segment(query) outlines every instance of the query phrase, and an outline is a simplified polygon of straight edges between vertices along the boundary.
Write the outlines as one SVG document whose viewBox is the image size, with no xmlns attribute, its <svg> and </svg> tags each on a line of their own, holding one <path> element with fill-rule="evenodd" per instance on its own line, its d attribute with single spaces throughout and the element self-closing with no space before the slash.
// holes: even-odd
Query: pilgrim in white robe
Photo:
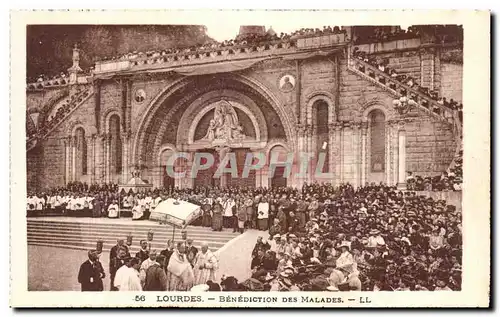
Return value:
<svg viewBox="0 0 500 317">
<path fill-rule="evenodd" d="M 218 260 L 214 253 L 207 249 L 206 253 L 198 252 L 195 258 L 194 263 L 194 269 L 195 285 L 201 284 L 205 284 L 209 280 L 215 282 L 216 278 L 216 272 L 218 268 Z"/>
</svg>

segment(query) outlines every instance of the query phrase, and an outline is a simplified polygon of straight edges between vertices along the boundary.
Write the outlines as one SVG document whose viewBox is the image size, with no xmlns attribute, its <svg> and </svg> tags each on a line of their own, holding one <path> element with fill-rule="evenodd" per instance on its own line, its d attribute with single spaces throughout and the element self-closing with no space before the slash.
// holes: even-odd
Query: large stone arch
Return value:
<svg viewBox="0 0 500 317">
<path fill-rule="evenodd" d="M 226 86 L 239 85 L 242 91 L 248 91 L 265 101 L 279 119 L 283 132 L 290 144 L 294 144 L 293 140 L 295 136 L 293 132 L 293 114 L 285 111 L 282 105 L 275 96 L 268 94 L 269 90 L 264 88 L 253 80 L 245 78 L 239 75 L 229 74 L 223 74 L 215 76 L 188 77 L 177 80 L 172 83 L 156 96 L 151 103 L 148 110 L 143 114 L 135 134 L 133 143 L 132 156 L 135 163 L 145 158 L 145 151 L 155 154 L 162 143 L 160 136 L 169 124 L 169 122 L 177 111 L 183 111 L 199 96 L 212 90 L 223 90 Z M 196 85 L 204 80 L 208 85 Z M 162 115 L 161 119 L 155 115 L 159 113 Z M 155 158 L 146 158 L 153 162 Z M 207 78 L 211 79 L 209 82 Z"/>
</svg>

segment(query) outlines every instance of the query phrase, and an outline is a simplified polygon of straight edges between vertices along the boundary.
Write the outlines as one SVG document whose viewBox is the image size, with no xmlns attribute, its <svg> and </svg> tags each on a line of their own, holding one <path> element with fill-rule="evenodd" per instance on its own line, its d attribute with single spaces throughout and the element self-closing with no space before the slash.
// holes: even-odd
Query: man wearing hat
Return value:
<svg viewBox="0 0 500 317">
<path fill-rule="evenodd" d="M 375 248 L 380 245 L 385 245 L 385 242 L 383 238 L 380 234 L 380 231 L 377 229 L 372 229 L 369 233 L 369 235 L 367 247 L 371 248 Z"/>
<path fill-rule="evenodd" d="M 81 291 L 103 291 L 103 282 L 102 280 L 105 276 L 104 270 L 101 263 L 99 261 L 99 253 L 95 250 L 89 250 L 88 253 L 88 260 L 82 263 L 78 275 L 78 281 L 81 285 Z"/>
</svg>

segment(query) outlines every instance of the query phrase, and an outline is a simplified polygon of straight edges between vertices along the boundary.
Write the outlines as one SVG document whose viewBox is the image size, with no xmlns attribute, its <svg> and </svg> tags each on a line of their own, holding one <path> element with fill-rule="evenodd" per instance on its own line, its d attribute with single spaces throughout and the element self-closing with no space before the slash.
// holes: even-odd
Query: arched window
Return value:
<svg viewBox="0 0 500 317">
<path fill-rule="evenodd" d="M 329 153 L 328 149 L 329 135 L 328 119 L 329 115 L 328 110 L 328 104 L 323 100 L 317 100 L 313 105 L 313 113 L 315 114 L 316 136 L 316 151 L 317 155 L 316 159 L 320 158 L 319 157 L 320 153 L 324 153 L 325 157 L 324 163 L 322 167 L 322 173 L 329 173 Z"/>
<path fill-rule="evenodd" d="M 370 171 L 376 173 L 385 171 L 385 114 L 380 110 L 376 109 L 371 111 L 369 115 L 370 125 L 370 134 L 371 138 L 370 143 L 370 167 L 371 165 Z"/>
<path fill-rule="evenodd" d="M 110 167 L 111 175 L 121 173 L 122 169 L 122 145 L 120 131 L 121 133 L 120 126 L 120 117 L 117 115 L 112 115 L 109 120 L 109 132 L 111 136 L 110 151 Z"/>
<path fill-rule="evenodd" d="M 76 173 L 78 177 L 83 175 L 87 175 L 87 144 L 86 140 L 85 131 L 82 127 L 78 127 L 75 132 L 76 142 Z"/>
</svg>

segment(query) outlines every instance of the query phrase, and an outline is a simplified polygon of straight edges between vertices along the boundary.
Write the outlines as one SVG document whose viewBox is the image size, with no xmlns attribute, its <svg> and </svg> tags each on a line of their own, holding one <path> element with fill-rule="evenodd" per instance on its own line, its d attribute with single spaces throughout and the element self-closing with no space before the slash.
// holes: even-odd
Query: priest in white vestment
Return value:
<svg viewBox="0 0 500 317">
<path fill-rule="evenodd" d="M 185 254 L 185 248 L 184 243 L 181 242 L 177 244 L 177 249 L 173 253 L 170 258 L 167 268 L 167 275 L 168 291 L 185 291 L 190 290 L 194 283 L 194 274 L 193 269 Z"/>
<path fill-rule="evenodd" d="M 218 260 L 214 253 L 210 251 L 206 242 L 204 242 L 201 247 L 201 252 L 198 252 L 195 258 L 194 263 L 194 269 L 195 285 L 202 284 L 206 284 L 206 282 L 210 280 L 215 282 L 216 278 L 216 272 L 218 268 Z"/>
<path fill-rule="evenodd" d="M 118 218 L 118 214 L 119 210 L 118 203 L 117 205 L 116 201 L 112 201 L 114 202 L 108 206 L 108 217 L 111 218 Z"/>
</svg>

